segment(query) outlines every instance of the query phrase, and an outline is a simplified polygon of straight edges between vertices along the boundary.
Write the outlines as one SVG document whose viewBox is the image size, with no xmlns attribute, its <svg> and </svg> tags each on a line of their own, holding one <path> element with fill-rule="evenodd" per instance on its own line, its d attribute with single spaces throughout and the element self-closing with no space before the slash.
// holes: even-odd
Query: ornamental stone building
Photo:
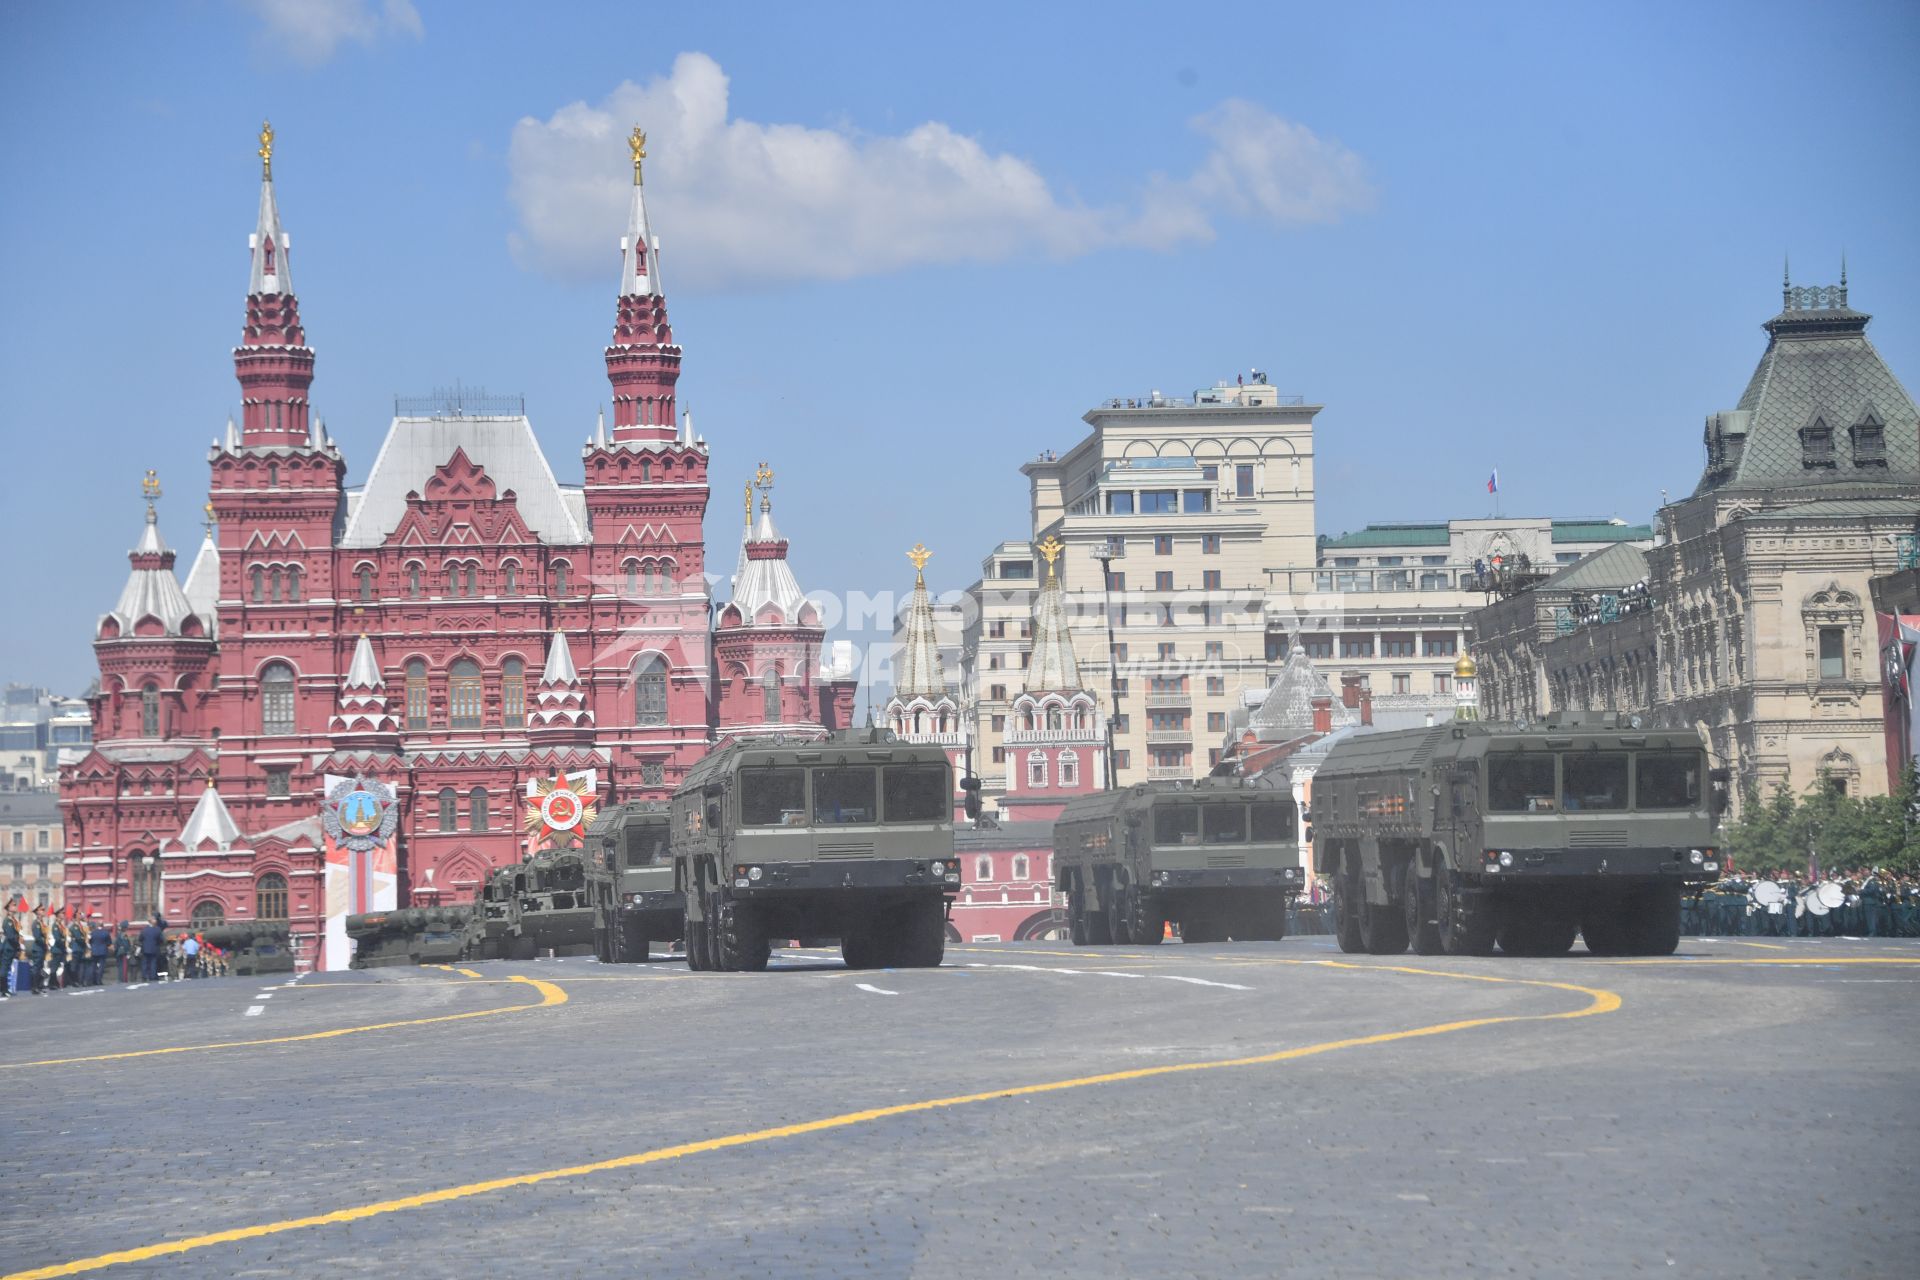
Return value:
<svg viewBox="0 0 1920 1280">
<path fill-rule="evenodd" d="M 1692 495 L 1661 510 L 1657 543 L 1644 553 L 1625 545 L 1595 553 L 1478 611 L 1472 620 L 1487 715 L 1522 720 L 1556 708 L 1601 708 L 1640 713 L 1655 725 L 1700 727 L 1718 764 L 1732 769 L 1742 789 L 1803 791 L 1824 777 L 1834 786 L 1878 795 L 1887 788 L 1881 677 L 1869 580 L 1894 570 L 1920 519 L 1920 410 L 1865 334 L 1870 317 L 1850 308 L 1844 271 L 1839 286 L 1784 287 L 1782 310 L 1764 325 L 1770 341 L 1736 408 L 1707 415 L 1704 471 Z"/>
<path fill-rule="evenodd" d="M 762 523 L 743 533 L 735 592 L 714 637 L 702 522 L 708 499 L 709 448 L 675 404 L 680 364 L 640 181 L 644 136 L 632 139 L 634 172 L 612 337 L 604 352 L 613 410 L 580 449 L 581 481 L 560 483 L 520 403 L 461 395 L 423 404 L 402 401 L 363 484 L 349 486 L 347 460 L 310 405 L 315 363 L 292 280 L 290 239 L 277 210 L 270 130 L 262 130 L 263 173 L 240 343 L 232 352 L 243 403 L 209 450 L 208 532 L 182 585 L 157 520 L 158 481 L 149 473 L 146 512 L 123 593 L 95 630 L 101 683 L 91 701 L 95 746 L 62 770 L 68 901 L 111 918 L 289 919 L 297 947 L 310 946 L 322 912 L 319 807 L 326 775 L 360 775 L 392 785 L 401 808 L 397 845 L 401 905 L 466 901 L 491 868 L 521 856 L 520 800 L 533 780 L 593 770 L 602 803 L 665 796 L 720 734 L 844 727 L 852 717 L 853 678 L 820 666 L 822 630 L 796 584 L 771 516 L 771 472 L 761 468 Z"/>
</svg>

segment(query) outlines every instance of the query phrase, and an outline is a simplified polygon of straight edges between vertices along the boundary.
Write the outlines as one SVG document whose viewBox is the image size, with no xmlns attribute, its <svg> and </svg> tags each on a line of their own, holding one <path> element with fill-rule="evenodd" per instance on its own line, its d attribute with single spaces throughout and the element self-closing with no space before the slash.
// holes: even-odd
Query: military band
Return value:
<svg viewBox="0 0 1920 1280">
<path fill-rule="evenodd" d="M 0 909 L 0 999 L 106 985 L 110 973 L 122 983 L 184 978 L 224 976 L 230 971 L 227 953 L 195 932 L 168 937 L 164 919 L 136 923 L 123 921 L 115 925 L 103 921 L 97 912 L 82 917 L 73 907 L 30 906 L 22 896 Z"/>
</svg>

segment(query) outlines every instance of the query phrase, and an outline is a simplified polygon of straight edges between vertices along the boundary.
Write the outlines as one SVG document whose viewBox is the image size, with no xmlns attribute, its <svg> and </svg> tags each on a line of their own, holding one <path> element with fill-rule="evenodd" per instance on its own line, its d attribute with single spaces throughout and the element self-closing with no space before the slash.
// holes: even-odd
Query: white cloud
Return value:
<svg viewBox="0 0 1920 1280">
<path fill-rule="evenodd" d="M 344 41 L 370 45 L 383 38 L 407 36 L 417 40 L 424 36 L 423 21 L 411 0 L 382 0 L 377 11 L 372 0 L 242 0 L 262 23 L 261 36 L 267 45 L 311 67 L 328 61 Z"/>
<path fill-rule="evenodd" d="M 640 85 L 625 81 L 597 105 L 574 101 L 543 120 L 525 117 L 515 127 L 508 152 L 509 192 L 521 219 L 511 245 L 524 265 L 561 275 L 590 278 L 611 273 L 630 182 L 621 141 L 636 120 L 648 130 L 649 211 L 662 241 L 667 283 L 722 288 L 809 279 L 845 279 L 927 264 L 1001 260 L 1025 253 L 1066 258 L 1113 246 L 1165 248 L 1214 236 L 1214 218 L 1222 213 L 1281 225 L 1330 222 L 1370 206 L 1372 193 L 1358 155 L 1247 102 L 1230 101 L 1191 122 L 1212 148 L 1190 178 L 1157 178 L 1125 205 L 1091 208 L 1060 198 L 1033 164 L 931 121 L 894 136 L 729 118 L 727 76 L 710 56 L 683 52 L 669 74 Z"/>
</svg>

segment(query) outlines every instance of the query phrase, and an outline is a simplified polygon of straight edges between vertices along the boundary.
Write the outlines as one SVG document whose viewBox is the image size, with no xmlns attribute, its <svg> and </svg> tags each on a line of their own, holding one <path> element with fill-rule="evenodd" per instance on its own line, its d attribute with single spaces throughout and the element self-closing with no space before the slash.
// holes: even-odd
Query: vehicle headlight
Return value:
<svg viewBox="0 0 1920 1280">
<path fill-rule="evenodd" d="M 1703 850 L 1696 848 L 1690 850 L 1688 855 L 1690 863 L 1695 866 L 1701 866 L 1705 860 L 1705 855 Z"/>
<path fill-rule="evenodd" d="M 940 861 L 936 861 L 931 864 L 930 870 L 932 874 L 939 876 L 944 875 L 946 871 L 945 863 Z"/>
<path fill-rule="evenodd" d="M 762 877 L 763 873 L 762 868 L 753 865 L 748 872 L 748 877 L 750 881 L 759 881 Z"/>
<path fill-rule="evenodd" d="M 1501 867 L 1506 868 L 1510 868 L 1514 863 L 1513 854 L 1509 851 L 1504 851 L 1499 854 L 1498 862 Z"/>
</svg>

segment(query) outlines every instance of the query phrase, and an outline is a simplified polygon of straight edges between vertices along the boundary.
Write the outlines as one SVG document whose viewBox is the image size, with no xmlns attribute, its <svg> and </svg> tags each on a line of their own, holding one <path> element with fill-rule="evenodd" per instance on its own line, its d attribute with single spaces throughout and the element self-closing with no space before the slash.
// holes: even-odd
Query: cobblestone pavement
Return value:
<svg viewBox="0 0 1920 1280">
<path fill-rule="evenodd" d="M 0 1005 L 0 1085 L 7 1100 L 7 1190 L 0 1198 L 0 1274 L 308 1276 L 986 1276 L 1133 1275 L 1912 1276 L 1920 1253 L 1911 1158 L 1920 1072 L 1920 943 L 1684 941 L 1681 956 L 1662 962 L 1342 957 L 1321 937 L 1274 944 L 1077 949 L 1061 944 L 953 946 L 942 970 L 848 973 L 829 952 L 782 952 L 767 975 L 690 974 L 677 960 L 617 968 L 582 959 L 194 982 Z M 599 1163 L 613 1166 L 490 1188 L 473 1185 Z"/>
</svg>

